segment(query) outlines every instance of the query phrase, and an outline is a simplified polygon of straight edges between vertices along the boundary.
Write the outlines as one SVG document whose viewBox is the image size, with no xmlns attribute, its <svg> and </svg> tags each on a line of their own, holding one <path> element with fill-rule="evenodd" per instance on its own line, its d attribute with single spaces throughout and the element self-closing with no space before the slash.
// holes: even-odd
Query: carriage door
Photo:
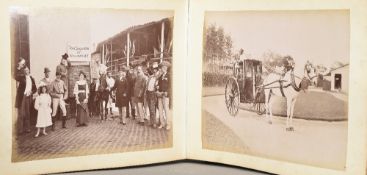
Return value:
<svg viewBox="0 0 367 175">
<path fill-rule="evenodd" d="M 334 83 L 335 81 L 334 85 L 334 89 L 336 90 L 340 90 L 341 88 L 341 83 L 342 75 L 340 74 L 335 74 L 334 79 Z"/>
<path fill-rule="evenodd" d="M 244 86 L 245 94 L 245 99 L 246 103 L 249 103 L 253 101 L 253 62 L 249 61 L 245 61 L 245 69 L 244 73 L 245 77 L 245 88 Z"/>
</svg>

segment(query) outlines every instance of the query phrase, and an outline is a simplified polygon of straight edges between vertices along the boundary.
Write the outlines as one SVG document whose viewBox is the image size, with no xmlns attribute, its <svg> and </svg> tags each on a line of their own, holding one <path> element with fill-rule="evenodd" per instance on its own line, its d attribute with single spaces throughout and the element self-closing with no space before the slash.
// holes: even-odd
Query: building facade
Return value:
<svg viewBox="0 0 367 175">
<path fill-rule="evenodd" d="M 337 91 L 345 93 L 348 93 L 349 87 L 349 63 L 338 68 L 336 68 L 330 71 L 331 77 L 330 76 L 331 84 L 331 91 Z"/>
</svg>

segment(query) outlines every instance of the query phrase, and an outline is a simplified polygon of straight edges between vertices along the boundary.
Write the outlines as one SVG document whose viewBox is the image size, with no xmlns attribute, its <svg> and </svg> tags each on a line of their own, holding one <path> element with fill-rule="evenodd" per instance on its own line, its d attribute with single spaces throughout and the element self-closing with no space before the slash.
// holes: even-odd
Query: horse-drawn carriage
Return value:
<svg viewBox="0 0 367 175">
<path fill-rule="evenodd" d="M 244 103 L 243 107 L 248 110 L 256 111 L 260 115 L 266 112 L 266 115 L 271 125 L 272 121 L 272 100 L 271 96 L 278 96 L 286 98 L 287 116 L 287 131 L 293 131 L 292 121 L 296 99 L 300 91 L 305 91 L 309 85 L 313 85 L 317 84 L 317 72 L 313 65 L 308 61 L 304 67 L 304 73 L 303 77 L 297 77 L 294 73 L 295 63 L 292 57 L 286 56 L 281 60 L 281 64 L 280 68 L 285 72 L 280 73 L 273 70 L 268 74 L 266 78 L 262 79 L 262 62 L 257 60 L 246 60 L 238 61 L 233 64 L 233 76 L 228 79 L 225 89 L 225 100 L 226 106 L 230 114 L 234 117 L 238 112 L 240 103 Z M 298 86 L 297 84 L 295 78 L 299 79 Z"/>
<path fill-rule="evenodd" d="M 233 76 L 228 79 L 225 88 L 225 102 L 229 113 L 234 117 L 238 112 L 240 103 L 244 103 L 244 107 L 249 110 L 256 111 L 260 115 L 265 112 L 265 104 L 264 106 L 265 100 L 264 91 L 261 85 L 263 81 L 262 76 L 262 62 L 258 60 L 247 59 L 243 60 L 237 61 L 233 64 Z"/>
</svg>

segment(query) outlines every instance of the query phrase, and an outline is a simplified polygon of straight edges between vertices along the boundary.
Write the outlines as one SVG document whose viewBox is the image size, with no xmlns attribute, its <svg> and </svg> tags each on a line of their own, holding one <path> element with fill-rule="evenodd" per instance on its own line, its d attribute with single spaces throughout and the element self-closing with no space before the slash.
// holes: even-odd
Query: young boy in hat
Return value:
<svg viewBox="0 0 367 175">
<path fill-rule="evenodd" d="M 52 130 L 54 130 L 55 124 L 55 117 L 57 113 L 58 107 L 60 107 L 62 111 L 62 128 L 66 128 L 66 111 L 65 102 L 64 100 L 68 97 L 66 96 L 68 89 L 67 91 L 67 87 L 62 79 L 61 80 L 62 75 L 60 72 L 56 72 L 56 78 L 53 82 L 51 88 L 51 94 L 50 92 L 52 99 L 52 111 L 53 109 L 52 116 Z"/>
</svg>

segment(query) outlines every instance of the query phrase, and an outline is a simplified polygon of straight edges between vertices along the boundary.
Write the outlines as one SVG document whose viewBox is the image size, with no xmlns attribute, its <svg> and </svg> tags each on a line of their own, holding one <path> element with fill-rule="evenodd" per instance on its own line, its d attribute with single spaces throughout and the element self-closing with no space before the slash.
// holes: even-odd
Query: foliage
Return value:
<svg viewBox="0 0 367 175">
<path fill-rule="evenodd" d="M 204 57 L 204 61 L 219 60 L 227 60 L 231 58 L 232 54 L 233 42 L 231 36 L 225 33 L 223 27 L 219 27 L 214 24 L 210 24 L 205 30 L 205 40 Z"/>
<path fill-rule="evenodd" d="M 223 86 L 225 86 L 225 85 L 227 81 L 231 76 L 229 75 L 217 73 L 209 72 L 204 72 L 202 76 L 203 82 L 203 87 Z"/>
</svg>

